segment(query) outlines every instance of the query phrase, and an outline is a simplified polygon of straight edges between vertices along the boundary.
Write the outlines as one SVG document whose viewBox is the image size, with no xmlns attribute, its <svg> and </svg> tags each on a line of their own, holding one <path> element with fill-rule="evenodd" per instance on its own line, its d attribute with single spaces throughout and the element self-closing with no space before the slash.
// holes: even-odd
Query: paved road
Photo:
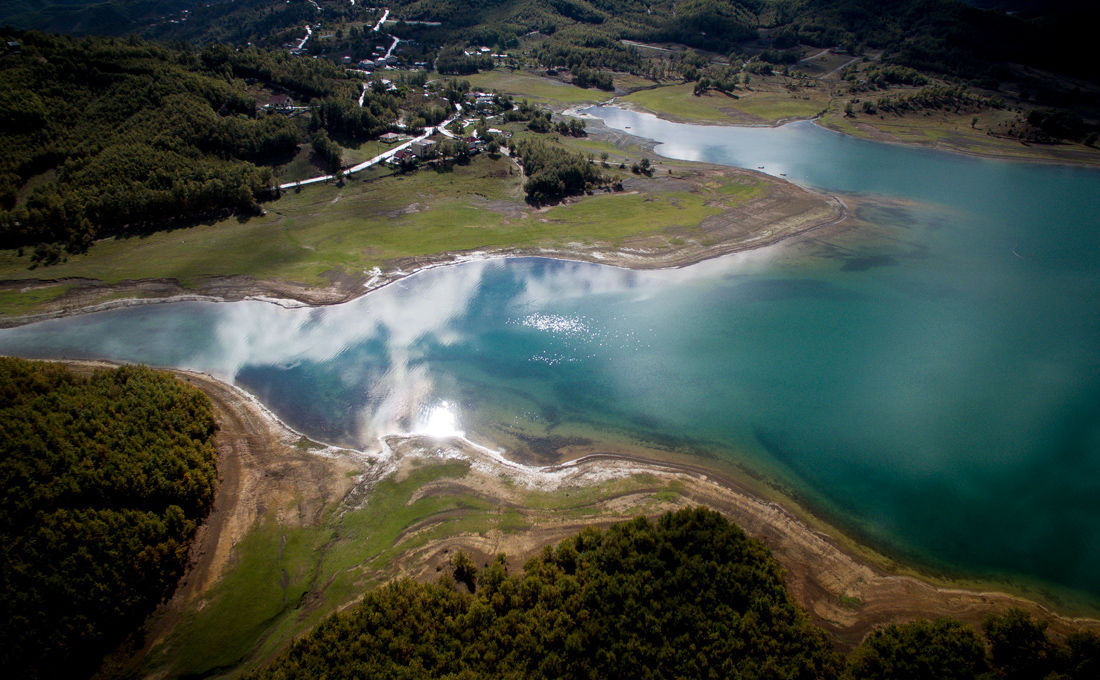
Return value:
<svg viewBox="0 0 1100 680">
<path fill-rule="evenodd" d="M 459 113 L 435 127 L 429 128 L 421 135 L 398 145 L 370 159 L 342 171 L 338 174 L 346 176 L 356 173 L 393 157 L 396 153 L 409 147 L 415 142 L 423 140 L 437 132 L 442 132 L 445 127 L 456 119 Z M 279 189 L 284 190 L 327 181 L 333 179 L 336 175 L 330 174 L 297 181 L 280 184 Z"/>
<path fill-rule="evenodd" d="M 382 16 L 372 30 L 375 32 L 379 31 L 381 27 L 388 17 L 390 11 L 388 8 L 384 10 L 384 12 Z"/>
<path fill-rule="evenodd" d="M 311 36 L 312 32 L 311 26 L 307 24 L 305 27 L 306 31 L 305 37 L 301 40 L 296 49 L 301 51 L 308 40 Z"/>
<path fill-rule="evenodd" d="M 626 39 L 623 39 L 619 41 L 625 45 L 644 48 L 654 50 L 666 52 L 672 52 L 673 50 L 657 46 Z"/>
<path fill-rule="evenodd" d="M 400 42 L 400 39 L 396 37 L 393 37 L 393 42 L 384 56 L 382 60 L 388 59 L 392 54 L 394 50 Z"/>
</svg>

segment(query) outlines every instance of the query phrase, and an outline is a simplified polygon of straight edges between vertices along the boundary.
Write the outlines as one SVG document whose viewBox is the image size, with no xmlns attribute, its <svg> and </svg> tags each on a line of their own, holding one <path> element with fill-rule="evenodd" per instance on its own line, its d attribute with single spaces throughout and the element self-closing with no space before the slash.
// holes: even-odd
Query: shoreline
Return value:
<svg viewBox="0 0 1100 680">
<path fill-rule="evenodd" d="M 775 184 L 824 199 L 830 214 L 821 216 L 813 209 L 777 222 L 768 221 L 767 214 L 756 215 L 762 222 L 750 237 L 720 240 L 704 246 L 682 245 L 660 249 L 624 246 L 606 248 L 573 243 L 566 247 L 497 248 L 446 252 L 394 261 L 385 271 L 377 267 L 359 276 L 333 276 L 329 285 L 322 288 L 281 280 L 260 280 L 237 276 L 219 277 L 194 289 L 185 289 L 172 279 L 143 279 L 108 284 L 94 279 L 13 280 L 0 282 L 0 289 L 32 289 L 72 283 L 77 292 L 69 291 L 60 298 L 73 297 L 71 301 L 49 311 L 0 317 L 0 328 L 11 328 L 49 320 L 151 304 L 182 302 L 235 302 L 249 300 L 260 301 L 285 307 L 318 307 L 343 304 L 427 270 L 474 261 L 502 258 L 541 258 L 589 263 L 635 270 L 679 269 L 724 256 L 765 248 L 797 240 L 817 231 L 842 224 L 851 218 L 851 212 L 841 196 L 824 194 L 768 175 Z M 105 295 L 122 295 L 117 299 L 95 302 Z M 738 172 L 752 172 L 733 168 Z"/>
<path fill-rule="evenodd" d="M 595 521 L 560 523 L 506 539 L 498 535 L 492 548 L 477 534 L 446 535 L 399 557 L 399 575 L 431 580 L 457 545 L 488 557 L 503 551 L 518 566 L 544 546 L 588 524 L 606 525 L 637 514 L 653 516 L 678 507 L 702 505 L 718 510 L 754 538 L 762 540 L 779 560 L 794 599 L 844 647 L 855 647 L 875 626 L 921 618 L 951 617 L 978 627 L 985 614 L 1017 606 L 1051 623 L 1050 631 L 1059 636 L 1081 627 L 1100 633 L 1100 620 L 1059 614 L 1053 607 L 1027 597 L 983 587 L 969 588 L 905 573 L 906 565 L 882 556 L 815 517 L 791 499 L 773 500 L 754 492 L 751 483 L 704 463 L 671 461 L 594 446 L 571 459 L 551 465 L 529 465 L 508 457 L 505 452 L 458 437 L 438 438 L 415 434 L 398 434 L 381 437 L 381 453 L 375 454 L 328 445 L 305 449 L 293 444 L 308 438 L 286 425 L 250 394 L 236 386 L 204 373 L 175 370 L 171 373 L 197 387 L 210 397 L 219 416 L 230 424 L 218 423 L 219 486 L 215 509 L 201 528 L 192 549 L 193 563 L 171 601 L 152 621 L 146 650 L 171 631 L 171 622 L 217 583 L 242 535 L 262 517 L 262 506 L 280 493 L 267 487 L 329 487 L 328 496 L 344 511 L 362 506 L 375 484 L 426 462 L 465 461 L 471 466 L 467 479 L 446 481 L 497 504 L 513 503 L 517 488 L 551 491 L 601 488 L 610 480 L 647 476 L 677 485 L 681 490 L 676 500 L 627 507 L 619 496 L 606 498 Z M 89 368 L 113 366 L 108 362 L 64 362 Z M 233 469 L 223 471 L 223 458 L 233 457 Z M 431 494 L 433 483 L 427 483 L 420 493 Z M 316 498 L 305 503 L 319 508 Z M 301 516 L 287 520 L 300 524 Z M 271 474 L 273 466 L 284 472 Z"/>
<path fill-rule="evenodd" d="M 148 304 L 197 301 L 210 302 L 262 301 L 286 307 L 335 305 L 345 303 L 425 270 L 476 260 L 513 257 L 535 257 L 592 263 L 633 269 L 666 269 L 681 268 L 730 254 L 768 247 L 791 241 L 823 228 L 839 224 L 852 216 L 840 195 L 823 193 L 770 174 L 728 166 L 716 166 L 725 170 L 758 176 L 826 199 L 836 210 L 834 216 L 777 233 L 768 232 L 761 240 L 747 239 L 715 243 L 689 254 L 683 245 L 664 252 L 635 251 L 624 247 L 603 249 L 572 244 L 568 247 L 504 247 L 446 252 L 394 260 L 383 271 L 377 267 L 360 275 L 332 274 L 328 286 L 318 287 L 287 280 L 267 280 L 235 275 L 217 276 L 193 289 L 183 287 L 175 279 L 150 279 L 126 280 L 109 284 L 96 279 L 78 278 L 42 279 L 13 279 L 0 282 L 0 291 L 29 290 L 67 284 L 73 288 L 60 296 L 58 308 L 29 314 L 0 315 L 0 330 L 48 320 Z M 954 154 L 986 160 L 1100 169 L 1100 157 L 1095 162 L 982 153 L 954 147 L 853 135 L 825 124 L 823 113 L 811 118 L 792 118 L 757 124 L 697 121 L 657 112 L 613 98 L 604 102 L 580 104 L 565 108 L 561 113 L 601 122 L 600 127 L 638 140 L 642 149 L 656 157 L 679 162 L 687 162 L 655 153 L 656 141 L 606 126 L 602 119 L 579 112 L 592 106 L 611 106 L 675 123 L 719 127 L 774 128 L 798 121 L 809 121 L 825 131 L 875 143 Z M 710 164 L 694 162 L 702 167 Z M 118 299 L 101 300 L 106 296 Z"/>
<path fill-rule="evenodd" d="M 822 115 L 808 120 L 821 129 L 859 140 L 914 149 L 922 149 L 960 155 L 971 158 L 991 161 L 1060 166 L 1072 168 L 1100 169 L 1100 153 L 1093 159 L 1073 160 L 1001 153 L 984 153 L 937 143 L 924 143 L 893 139 L 879 138 L 890 134 L 879 129 L 868 123 L 864 124 L 874 129 L 878 135 L 855 135 L 827 124 Z"/>
<path fill-rule="evenodd" d="M 984 153 L 935 142 L 927 143 L 884 138 L 891 133 L 880 130 L 870 123 L 863 123 L 874 129 L 877 135 L 856 135 L 829 125 L 824 119 L 829 108 L 812 117 L 784 118 L 769 122 L 753 123 L 719 122 L 704 120 L 694 120 L 645 108 L 630 102 L 617 102 L 618 96 L 601 103 L 574 106 L 564 110 L 563 114 L 590 119 L 594 118 L 580 113 L 579 109 L 594 106 L 605 106 L 618 108 L 640 114 L 650 115 L 670 123 L 715 127 L 758 128 L 777 128 L 794 122 L 807 121 L 824 130 L 854 139 L 912 149 L 921 149 L 956 154 L 983 160 L 1100 169 L 1100 153 L 1093 159 L 1064 159 L 1002 153 Z M 651 143 L 650 151 L 654 145 L 652 141 L 624 131 L 619 131 Z"/>
</svg>

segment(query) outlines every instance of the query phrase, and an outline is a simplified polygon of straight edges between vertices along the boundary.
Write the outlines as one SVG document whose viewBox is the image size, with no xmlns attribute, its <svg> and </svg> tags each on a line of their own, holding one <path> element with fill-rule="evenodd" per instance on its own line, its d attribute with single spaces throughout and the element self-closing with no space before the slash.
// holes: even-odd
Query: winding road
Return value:
<svg viewBox="0 0 1100 680">
<path fill-rule="evenodd" d="M 348 176 L 394 157 L 398 152 L 408 148 L 416 142 L 424 140 L 437 132 L 449 137 L 455 137 L 444 128 L 461 115 L 462 107 L 456 104 L 457 112 L 451 117 L 436 126 L 427 128 L 421 135 L 400 144 L 368 160 L 334 174 L 323 175 L 296 181 L 283 183 L 277 186 L 281 190 L 285 190 L 332 180 L 339 175 Z M 390 14 L 388 7 L 372 30 L 378 32 Z M 393 36 L 393 41 L 383 58 L 389 58 L 400 42 L 399 38 Z M 368 84 L 364 82 L 358 101 L 359 107 L 363 106 Z M 299 51 L 312 34 L 312 28 L 306 25 L 307 34 L 298 47 Z"/>
<path fill-rule="evenodd" d="M 306 31 L 306 35 L 300 42 L 295 49 L 301 51 L 306 43 L 312 35 L 312 27 L 308 23 L 305 27 Z"/>
<path fill-rule="evenodd" d="M 416 142 L 421 141 L 442 130 L 461 114 L 461 108 L 458 113 L 434 127 L 427 128 L 425 132 L 414 138 L 400 144 L 368 160 L 334 174 L 313 177 L 308 179 L 284 183 L 278 186 L 279 190 L 284 190 L 327 181 L 333 179 L 338 175 L 349 176 L 391 158 L 400 151 L 406 149 Z"/>
</svg>

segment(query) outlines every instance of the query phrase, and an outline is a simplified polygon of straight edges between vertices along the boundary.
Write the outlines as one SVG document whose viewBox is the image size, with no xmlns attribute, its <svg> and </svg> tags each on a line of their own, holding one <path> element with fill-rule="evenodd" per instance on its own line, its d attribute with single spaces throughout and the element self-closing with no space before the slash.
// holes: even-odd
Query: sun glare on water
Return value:
<svg viewBox="0 0 1100 680">
<path fill-rule="evenodd" d="M 441 439 L 453 437 L 464 437 L 465 432 L 460 429 L 460 424 L 453 406 L 446 401 L 442 401 L 425 408 L 414 429 L 414 433 Z"/>
</svg>

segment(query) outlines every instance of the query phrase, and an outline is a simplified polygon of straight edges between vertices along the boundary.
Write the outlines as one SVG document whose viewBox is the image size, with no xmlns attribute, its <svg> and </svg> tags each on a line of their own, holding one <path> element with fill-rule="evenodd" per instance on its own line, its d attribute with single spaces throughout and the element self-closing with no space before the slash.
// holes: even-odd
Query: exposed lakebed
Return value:
<svg viewBox="0 0 1100 680">
<path fill-rule="evenodd" d="M 246 387 L 290 425 L 321 440 L 367 447 L 387 432 L 468 433 L 474 439 L 505 429 L 569 441 L 608 435 L 719 456 L 775 479 L 844 524 L 900 554 L 976 575 L 1013 575 L 1079 591 L 1085 599 L 1100 600 L 1100 171 L 995 161 L 854 140 L 804 122 L 771 129 L 678 125 L 640 114 L 604 108 L 588 110 L 611 126 L 662 142 L 655 150 L 667 156 L 754 168 L 830 193 L 851 194 L 868 234 L 737 254 L 682 269 L 638 272 L 591 264 L 532 259 L 483 260 L 424 271 L 341 306 L 289 309 L 262 302 L 157 304 L 66 318 L 0 331 L 0 352 L 31 357 L 105 358 L 203 370 Z"/>
</svg>

